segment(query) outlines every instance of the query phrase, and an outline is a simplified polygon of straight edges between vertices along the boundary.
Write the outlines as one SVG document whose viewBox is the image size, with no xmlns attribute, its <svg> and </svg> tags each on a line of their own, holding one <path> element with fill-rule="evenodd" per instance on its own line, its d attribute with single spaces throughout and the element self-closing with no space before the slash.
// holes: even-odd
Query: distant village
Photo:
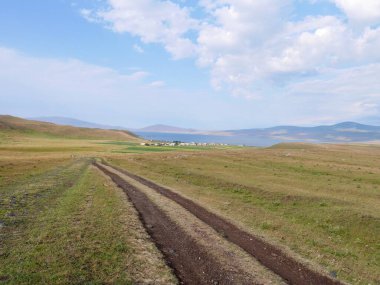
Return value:
<svg viewBox="0 0 380 285">
<path fill-rule="evenodd" d="M 203 146 L 201 147 L 208 146 L 228 146 L 228 144 L 216 143 L 206 143 L 188 142 L 175 141 L 171 142 L 159 142 L 152 141 L 148 142 L 144 142 L 139 145 L 144 146 L 172 146 L 170 147 L 177 146 Z"/>
</svg>

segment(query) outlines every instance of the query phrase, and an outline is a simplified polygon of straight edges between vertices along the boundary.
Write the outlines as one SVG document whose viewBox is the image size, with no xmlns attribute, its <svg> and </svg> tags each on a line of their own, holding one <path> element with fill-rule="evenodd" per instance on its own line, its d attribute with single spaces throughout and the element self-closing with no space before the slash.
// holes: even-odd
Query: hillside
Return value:
<svg viewBox="0 0 380 285">
<path fill-rule="evenodd" d="M 16 131 L 25 134 L 44 135 L 48 135 L 56 137 L 82 139 L 102 139 L 113 140 L 134 141 L 138 140 L 138 137 L 129 131 L 121 130 L 110 130 L 87 128 L 68 126 L 63 126 L 45 122 L 24 119 L 7 115 L 0 115 L 0 131 Z"/>
<path fill-rule="evenodd" d="M 114 130 L 126 130 L 128 129 L 123 127 L 117 126 L 113 126 L 100 124 L 76 119 L 67 117 L 59 117 L 53 116 L 55 117 L 38 117 L 28 118 L 26 119 L 31 120 L 45 122 L 52 123 L 58 125 L 71 126 L 85 128 L 107 129 Z"/>
</svg>

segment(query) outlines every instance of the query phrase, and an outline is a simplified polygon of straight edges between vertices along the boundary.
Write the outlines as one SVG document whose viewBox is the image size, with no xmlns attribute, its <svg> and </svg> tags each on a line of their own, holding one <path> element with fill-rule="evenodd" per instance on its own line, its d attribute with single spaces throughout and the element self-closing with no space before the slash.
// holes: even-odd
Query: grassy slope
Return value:
<svg viewBox="0 0 380 285">
<path fill-rule="evenodd" d="M 52 138 L 62 138 L 85 139 L 102 139 L 128 141 L 138 141 L 138 138 L 133 134 L 127 131 L 115 130 L 108 130 L 85 128 L 81 128 L 69 126 L 61 126 L 50 123 L 28 120 L 15 117 L 12 116 L 0 115 L 0 127 L 1 133 L 0 140 L 3 139 L 3 140 L 11 138 L 19 134 L 23 136 L 27 135 L 32 136 Z"/>
<path fill-rule="evenodd" d="M 306 258 L 313 261 L 344 280 L 358 284 L 379 283 L 380 247 L 378 238 L 380 234 L 380 148 L 375 146 L 320 146 L 285 145 L 267 149 L 254 149 L 242 151 L 233 150 L 196 153 L 179 156 L 171 153 L 136 155 L 128 157 L 109 157 L 110 161 L 165 185 L 169 185 L 209 208 L 231 219 L 251 231 L 288 248 Z"/>
</svg>

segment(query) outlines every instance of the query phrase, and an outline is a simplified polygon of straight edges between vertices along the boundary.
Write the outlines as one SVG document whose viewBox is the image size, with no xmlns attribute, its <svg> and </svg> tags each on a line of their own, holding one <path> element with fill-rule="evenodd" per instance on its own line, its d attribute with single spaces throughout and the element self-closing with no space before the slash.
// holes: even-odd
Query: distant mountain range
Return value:
<svg viewBox="0 0 380 285">
<path fill-rule="evenodd" d="M 189 129 L 172 126 L 162 124 L 158 124 L 141 128 L 130 128 L 118 126 L 114 126 L 95 123 L 76 119 L 72 118 L 55 116 L 48 117 L 40 117 L 26 118 L 32 120 L 53 123 L 58 125 L 62 125 L 80 127 L 88 128 L 109 129 L 113 129 L 134 131 L 141 132 L 148 132 L 169 133 L 199 133 L 204 131 L 198 131 L 194 129 Z"/>
<path fill-rule="evenodd" d="M 53 123 L 59 125 L 71 126 L 78 127 L 87 128 L 108 129 L 108 130 L 112 129 L 123 130 L 127 130 L 127 128 L 118 126 L 113 126 L 94 123 L 80 120 L 72 118 L 53 116 L 51 117 L 38 117 L 28 118 L 26 119 L 45 122 Z"/>
<path fill-rule="evenodd" d="M 189 129 L 177 127 L 166 125 L 160 124 L 156 124 L 158 125 L 154 125 L 139 129 L 135 129 L 136 131 L 143 132 L 153 132 L 172 133 L 191 133 L 198 132 L 198 131 L 193 129 Z"/>
<path fill-rule="evenodd" d="M 261 129 L 254 129 L 234 130 L 226 131 L 234 135 L 245 136 L 266 137 L 282 141 L 291 141 L 314 142 L 357 142 L 380 141 L 380 126 L 373 126 L 361 124 L 353 122 L 344 122 L 340 124 L 311 127 L 283 126 Z"/>
<path fill-rule="evenodd" d="M 206 131 L 172 126 L 160 124 L 149 126 L 144 128 L 136 129 L 98 124 L 64 117 L 39 117 L 32 120 L 36 120 L 53 123 L 61 125 L 67 125 L 79 127 L 106 129 L 111 129 L 128 130 L 137 133 L 144 138 L 144 134 L 153 133 L 190 135 L 199 136 L 208 136 L 216 138 L 226 137 L 233 137 L 240 138 L 244 141 L 249 141 L 250 138 L 265 140 L 269 140 L 275 142 L 312 142 L 316 143 L 325 142 L 359 142 L 380 141 L 380 126 L 373 126 L 351 122 L 345 122 L 333 125 L 326 125 L 311 127 L 283 126 L 279 126 L 268 128 L 258 128 L 235 130 L 213 131 Z"/>
</svg>

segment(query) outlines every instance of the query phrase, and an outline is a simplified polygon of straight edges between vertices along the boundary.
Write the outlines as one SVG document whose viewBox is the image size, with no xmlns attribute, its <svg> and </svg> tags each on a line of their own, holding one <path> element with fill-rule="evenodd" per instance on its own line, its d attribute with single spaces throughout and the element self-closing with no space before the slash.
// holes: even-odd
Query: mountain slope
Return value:
<svg viewBox="0 0 380 285">
<path fill-rule="evenodd" d="M 139 129 L 136 131 L 143 132 L 149 132 L 168 133 L 191 133 L 196 132 L 196 130 L 183 128 L 172 126 L 160 124 L 155 124 L 157 125 L 154 125 Z"/>
<path fill-rule="evenodd" d="M 263 129 L 255 129 L 233 130 L 227 131 L 230 133 L 238 136 L 255 137 L 277 139 L 283 141 L 298 141 L 321 142 L 360 142 L 380 140 L 380 126 L 372 126 L 351 122 L 344 122 L 338 124 L 332 125 L 309 127 L 285 126 L 280 126 Z"/>
<path fill-rule="evenodd" d="M 122 130 L 126 130 L 126 128 L 117 126 L 112 126 L 94 123 L 66 117 L 59 117 L 53 116 L 55 117 L 43 117 L 27 118 L 30 120 L 38 121 L 47 122 L 59 125 L 72 126 L 76 127 L 89 128 L 105 129 Z"/>
<path fill-rule="evenodd" d="M 65 138 L 88 139 L 122 140 L 125 141 L 135 141 L 139 140 L 137 136 L 132 133 L 128 131 L 120 130 L 110 130 L 86 128 L 82 128 L 70 126 L 64 126 L 58 125 L 51 123 L 29 120 L 24 119 L 7 115 L 0 115 L 0 131 L 10 131 L 19 132 L 25 134 L 39 134 Z"/>
</svg>

